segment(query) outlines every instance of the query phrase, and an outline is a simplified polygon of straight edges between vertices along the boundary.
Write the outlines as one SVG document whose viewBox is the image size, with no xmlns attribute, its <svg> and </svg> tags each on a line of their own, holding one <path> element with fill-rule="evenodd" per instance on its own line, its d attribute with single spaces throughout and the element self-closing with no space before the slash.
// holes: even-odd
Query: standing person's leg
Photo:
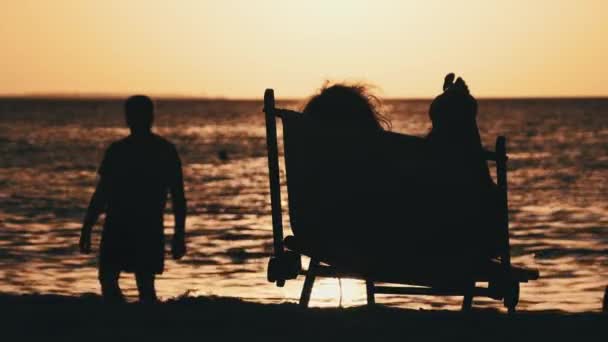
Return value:
<svg viewBox="0 0 608 342">
<path fill-rule="evenodd" d="M 155 286 L 155 274 L 150 272 L 136 272 L 135 275 L 137 287 L 138 289 L 140 302 L 145 303 L 153 303 L 157 301 Z"/>
<path fill-rule="evenodd" d="M 103 300 L 112 303 L 121 303 L 126 302 L 119 285 L 120 270 L 108 269 L 100 266 L 99 273 L 99 279 L 102 291 Z"/>
<path fill-rule="evenodd" d="M 608 285 L 605 290 L 603 304 L 603 311 L 607 313 L 608 313 Z"/>
</svg>

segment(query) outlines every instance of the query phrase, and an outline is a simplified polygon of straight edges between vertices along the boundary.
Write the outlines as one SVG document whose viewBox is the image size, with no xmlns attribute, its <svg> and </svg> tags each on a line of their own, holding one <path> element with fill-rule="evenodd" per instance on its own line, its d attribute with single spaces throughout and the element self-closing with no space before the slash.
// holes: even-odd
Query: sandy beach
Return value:
<svg viewBox="0 0 608 342">
<path fill-rule="evenodd" d="M 490 310 L 477 310 L 467 314 L 455 311 L 404 310 L 385 306 L 323 309 L 302 309 L 294 304 L 259 304 L 226 297 L 184 297 L 153 305 L 128 304 L 122 305 L 104 305 L 96 294 L 74 297 L 50 295 L 0 295 L 2 335 L 7 340 L 38 340 L 53 341 L 82 340 L 87 341 L 166 340 L 177 341 L 181 339 L 214 340 L 242 340 L 246 339 L 295 341 L 316 340 L 386 340 L 390 339 L 432 341 L 463 340 L 506 341 L 588 340 L 605 341 L 608 336 L 607 324 L 608 316 L 601 313 L 565 313 L 557 311 L 519 312 L 512 316 Z"/>
</svg>

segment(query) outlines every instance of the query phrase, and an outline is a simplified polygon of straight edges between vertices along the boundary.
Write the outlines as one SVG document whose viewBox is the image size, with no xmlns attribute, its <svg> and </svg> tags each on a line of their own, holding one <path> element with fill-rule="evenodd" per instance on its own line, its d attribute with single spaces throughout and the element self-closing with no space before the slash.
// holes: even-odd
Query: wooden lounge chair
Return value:
<svg viewBox="0 0 608 342">
<path fill-rule="evenodd" d="M 307 308 L 316 277 L 334 277 L 360 279 L 365 281 L 366 285 L 368 306 L 375 304 L 375 294 L 432 295 L 463 296 L 462 310 L 471 310 L 474 296 L 503 300 L 509 313 L 515 312 L 519 297 L 519 283 L 539 278 L 539 271 L 511 265 L 508 224 L 508 204 L 504 207 L 502 221 L 502 250 L 498 259 L 491 262 L 481 270 L 473 275 L 465 282 L 457 282 L 458 285 L 447 283 L 434 283 L 422 280 L 414 275 L 407 277 L 371 272 L 364 273 L 327 263 L 300 244 L 293 235 L 283 239 L 282 213 L 280 187 L 279 164 L 276 124 L 276 117 L 282 118 L 284 126 L 284 138 L 286 140 L 285 117 L 291 115 L 303 115 L 293 111 L 276 108 L 273 89 L 267 89 L 264 95 L 264 105 L 272 215 L 274 251 L 268 266 L 268 280 L 281 288 L 287 279 L 295 279 L 299 274 L 306 275 L 299 304 Z M 496 162 L 497 183 L 504 196 L 504 203 L 507 203 L 507 170 L 506 139 L 501 136 L 497 138 L 495 151 L 486 151 L 486 160 Z M 310 256 L 310 263 L 307 270 L 302 270 L 300 255 Z M 288 194 L 291 194 L 289 175 L 286 169 Z M 286 146 L 284 154 L 288 166 L 289 151 Z M 290 219 L 293 225 L 292 205 L 290 197 Z M 476 283 L 489 282 L 487 287 L 476 286 Z M 501 284 L 493 287 L 489 284 Z"/>
</svg>

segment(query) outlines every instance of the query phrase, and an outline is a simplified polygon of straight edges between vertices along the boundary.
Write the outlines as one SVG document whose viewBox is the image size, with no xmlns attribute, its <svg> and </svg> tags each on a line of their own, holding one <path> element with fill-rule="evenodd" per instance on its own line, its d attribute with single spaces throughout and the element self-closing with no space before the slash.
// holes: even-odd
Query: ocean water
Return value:
<svg viewBox="0 0 608 342">
<path fill-rule="evenodd" d="M 540 269 L 542 279 L 522 285 L 520 309 L 528 310 L 600 311 L 603 292 L 608 283 L 608 99 L 531 99 L 527 100 L 481 100 L 478 120 L 484 144 L 491 148 L 497 135 L 508 136 L 512 255 L 514 263 Z M 95 255 L 79 255 L 77 246 L 81 221 L 96 181 L 96 171 L 104 150 L 110 142 L 129 134 L 124 125 L 120 100 L 36 99 L 0 99 L 0 293 L 54 293 L 70 295 L 98 292 Z M 165 273 L 157 281 L 159 296 L 168 298 L 184 294 L 234 296 L 260 302 L 296 301 L 303 281 L 302 276 L 279 289 L 266 281 L 266 263 L 272 247 L 270 207 L 265 148 L 265 136 L 261 101 L 159 100 L 157 104 L 156 131 L 176 144 L 182 157 L 189 210 L 187 229 L 189 254 L 181 261 L 167 261 Z M 360 305 L 365 303 L 365 289 L 363 283 L 353 280 L 323 279 L 315 283 L 311 304 L 317 306 Z M 385 103 L 384 110 L 392 120 L 394 131 L 422 135 L 429 130 L 428 101 L 393 100 Z M 453 309 L 459 308 L 461 297 L 378 296 L 377 302 L 408 308 Z M 122 282 L 127 295 L 134 299 L 136 294 L 133 278 L 125 275 Z M 475 306 L 503 308 L 500 302 L 476 299 Z M 279 105 L 296 109 L 302 104 L 294 100 Z M 173 216 L 166 215 L 167 234 L 171 233 Z M 99 223 L 94 232 L 94 251 L 100 235 Z M 219 151 L 226 151 L 227 161 L 218 156 Z"/>
</svg>

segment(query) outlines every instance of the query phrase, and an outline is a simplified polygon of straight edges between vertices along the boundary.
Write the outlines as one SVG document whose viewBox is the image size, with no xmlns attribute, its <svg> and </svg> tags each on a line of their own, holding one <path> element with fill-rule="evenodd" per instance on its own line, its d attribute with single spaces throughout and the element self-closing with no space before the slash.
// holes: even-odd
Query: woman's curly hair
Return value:
<svg viewBox="0 0 608 342">
<path fill-rule="evenodd" d="M 304 113 L 335 127 L 348 126 L 364 130 L 390 130 L 391 124 L 388 118 L 379 111 L 382 106 L 380 99 L 372 93 L 369 85 L 340 83 L 331 84 L 327 81 L 316 95 L 313 95 L 307 102 L 303 109 Z"/>
</svg>

